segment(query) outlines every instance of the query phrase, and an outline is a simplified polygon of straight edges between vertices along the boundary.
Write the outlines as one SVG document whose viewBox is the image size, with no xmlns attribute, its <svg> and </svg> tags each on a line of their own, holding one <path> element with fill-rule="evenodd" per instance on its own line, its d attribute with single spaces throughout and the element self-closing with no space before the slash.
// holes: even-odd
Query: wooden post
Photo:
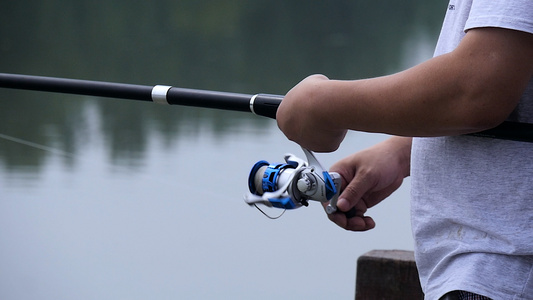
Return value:
<svg viewBox="0 0 533 300">
<path fill-rule="evenodd" d="M 390 300 L 399 299 L 408 299 L 410 300 L 423 299 L 424 295 L 421 288 L 419 280 L 413 252 L 400 250 L 373 250 L 359 257 L 357 264 L 356 287 L 355 300 L 376 300 L 385 299 Z"/>
</svg>

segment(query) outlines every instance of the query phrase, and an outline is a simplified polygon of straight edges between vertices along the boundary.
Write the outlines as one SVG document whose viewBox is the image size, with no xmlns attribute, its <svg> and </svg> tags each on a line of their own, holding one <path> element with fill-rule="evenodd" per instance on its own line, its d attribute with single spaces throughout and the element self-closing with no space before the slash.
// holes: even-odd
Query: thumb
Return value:
<svg viewBox="0 0 533 300">
<path fill-rule="evenodd" d="M 364 211 L 360 213 L 366 212 L 366 205 L 357 205 L 361 200 L 363 200 L 363 196 L 370 190 L 373 185 L 369 179 L 356 173 L 356 175 L 348 184 L 341 193 L 337 202 L 337 206 L 341 211 L 345 212 L 349 211 L 353 207 L 357 206 L 358 210 L 364 207 Z"/>
</svg>

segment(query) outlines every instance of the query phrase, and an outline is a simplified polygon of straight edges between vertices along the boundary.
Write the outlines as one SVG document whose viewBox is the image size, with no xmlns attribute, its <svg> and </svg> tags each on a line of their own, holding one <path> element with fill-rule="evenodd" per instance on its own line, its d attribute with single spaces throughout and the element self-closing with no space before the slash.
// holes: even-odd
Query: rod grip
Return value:
<svg viewBox="0 0 533 300">
<path fill-rule="evenodd" d="M 529 123 L 522 123 L 507 121 L 505 121 L 497 127 L 480 132 L 469 134 L 468 135 L 480 137 L 492 138 L 509 140 L 525 142 L 533 142 L 533 124 Z"/>
<path fill-rule="evenodd" d="M 251 109 L 254 114 L 275 119 L 276 119 L 276 113 L 279 106 L 284 97 L 284 96 L 280 95 L 264 94 L 258 94 L 253 97 L 254 101 L 250 103 Z"/>
</svg>

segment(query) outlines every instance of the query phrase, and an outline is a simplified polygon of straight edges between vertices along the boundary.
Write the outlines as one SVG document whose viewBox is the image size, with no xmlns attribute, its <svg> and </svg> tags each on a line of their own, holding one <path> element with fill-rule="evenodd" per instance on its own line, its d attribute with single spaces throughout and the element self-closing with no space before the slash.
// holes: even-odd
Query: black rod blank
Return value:
<svg viewBox="0 0 533 300">
<path fill-rule="evenodd" d="M 62 93 L 93 96 L 157 102 L 154 98 L 153 92 L 155 87 L 166 87 L 164 98 L 165 104 L 190 106 L 237 111 L 250 112 L 275 119 L 277 108 L 284 96 L 278 95 L 259 94 L 255 95 L 235 93 L 182 88 L 162 86 L 151 86 L 84 80 L 37 76 L 12 74 L 0 73 L 0 87 L 7 88 L 38 91 Z"/>
<path fill-rule="evenodd" d="M 0 87 L 5 88 L 52 92 L 124 99 L 159 102 L 169 104 L 249 112 L 275 119 L 277 108 L 284 97 L 280 95 L 258 94 L 254 95 L 172 87 L 168 86 L 151 86 L 95 81 L 61 78 L 25 75 L 0 73 Z M 493 138 L 527 142 L 533 142 L 533 124 L 509 122 L 506 121 L 495 128 L 471 134 L 473 136 Z M 164 91 L 164 95 L 154 95 L 155 90 Z"/>
<path fill-rule="evenodd" d="M 0 87 L 27 90 L 73 94 L 117 98 L 137 100 L 152 101 L 151 96 L 152 87 L 148 86 L 95 81 L 72 79 L 36 76 L 0 73 Z"/>
</svg>

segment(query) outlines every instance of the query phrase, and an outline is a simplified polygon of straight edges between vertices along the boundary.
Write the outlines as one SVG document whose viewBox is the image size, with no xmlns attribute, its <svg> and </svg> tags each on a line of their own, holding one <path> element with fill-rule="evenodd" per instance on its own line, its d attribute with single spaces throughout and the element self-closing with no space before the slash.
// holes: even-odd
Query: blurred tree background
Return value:
<svg viewBox="0 0 533 300">
<path fill-rule="evenodd" d="M 300 0 L 282 1 L 206 0 L 183 1 L 158 0 L 147 2 L 90 0 L 67 1 L 53 0 L 46 1 L 24 0 L 5 3 L 0 13 L 0 72 L 75 78 L 151 85 L 164 84 L 184 87 L 248 93 L 284 93 L 305 76 L 320 72 L 331 78 L 352 79 L 383 75 L 401 69 L 410 42 L 422 38 L 432 45 L 437 37 L 445 7 L 445 1 L 408 0 L 404 1 L 306 1 Z M 254 117 L 246 114 L 190 108 L 161 107 L 149 104 L 85 97 L 1 89 L 0 94 L 0 133 L 51 146 L 73 154 L 85 144 L 84 131 L 95 119 L 87 117 L 87 102 L 95 105 L 102 132 L 112 160 L 136 160 L 143 155 L 148 134 L 162 134 L 169 143 L 178 143 L 180 134 L 194 134 L 196 128 L 207 125 L 223 137 L 228 128 L 243 126 L 262 126 L 266 120 L 248 121 Z M 0 162 L 8 167 L 40 166 L 47 152 L 28 149 L 32 155 L 22 155 L 5 143 L 0 149 Z M 73 163 L 70 158 L 64 157 L 68 165 Z"/>
</svg>

